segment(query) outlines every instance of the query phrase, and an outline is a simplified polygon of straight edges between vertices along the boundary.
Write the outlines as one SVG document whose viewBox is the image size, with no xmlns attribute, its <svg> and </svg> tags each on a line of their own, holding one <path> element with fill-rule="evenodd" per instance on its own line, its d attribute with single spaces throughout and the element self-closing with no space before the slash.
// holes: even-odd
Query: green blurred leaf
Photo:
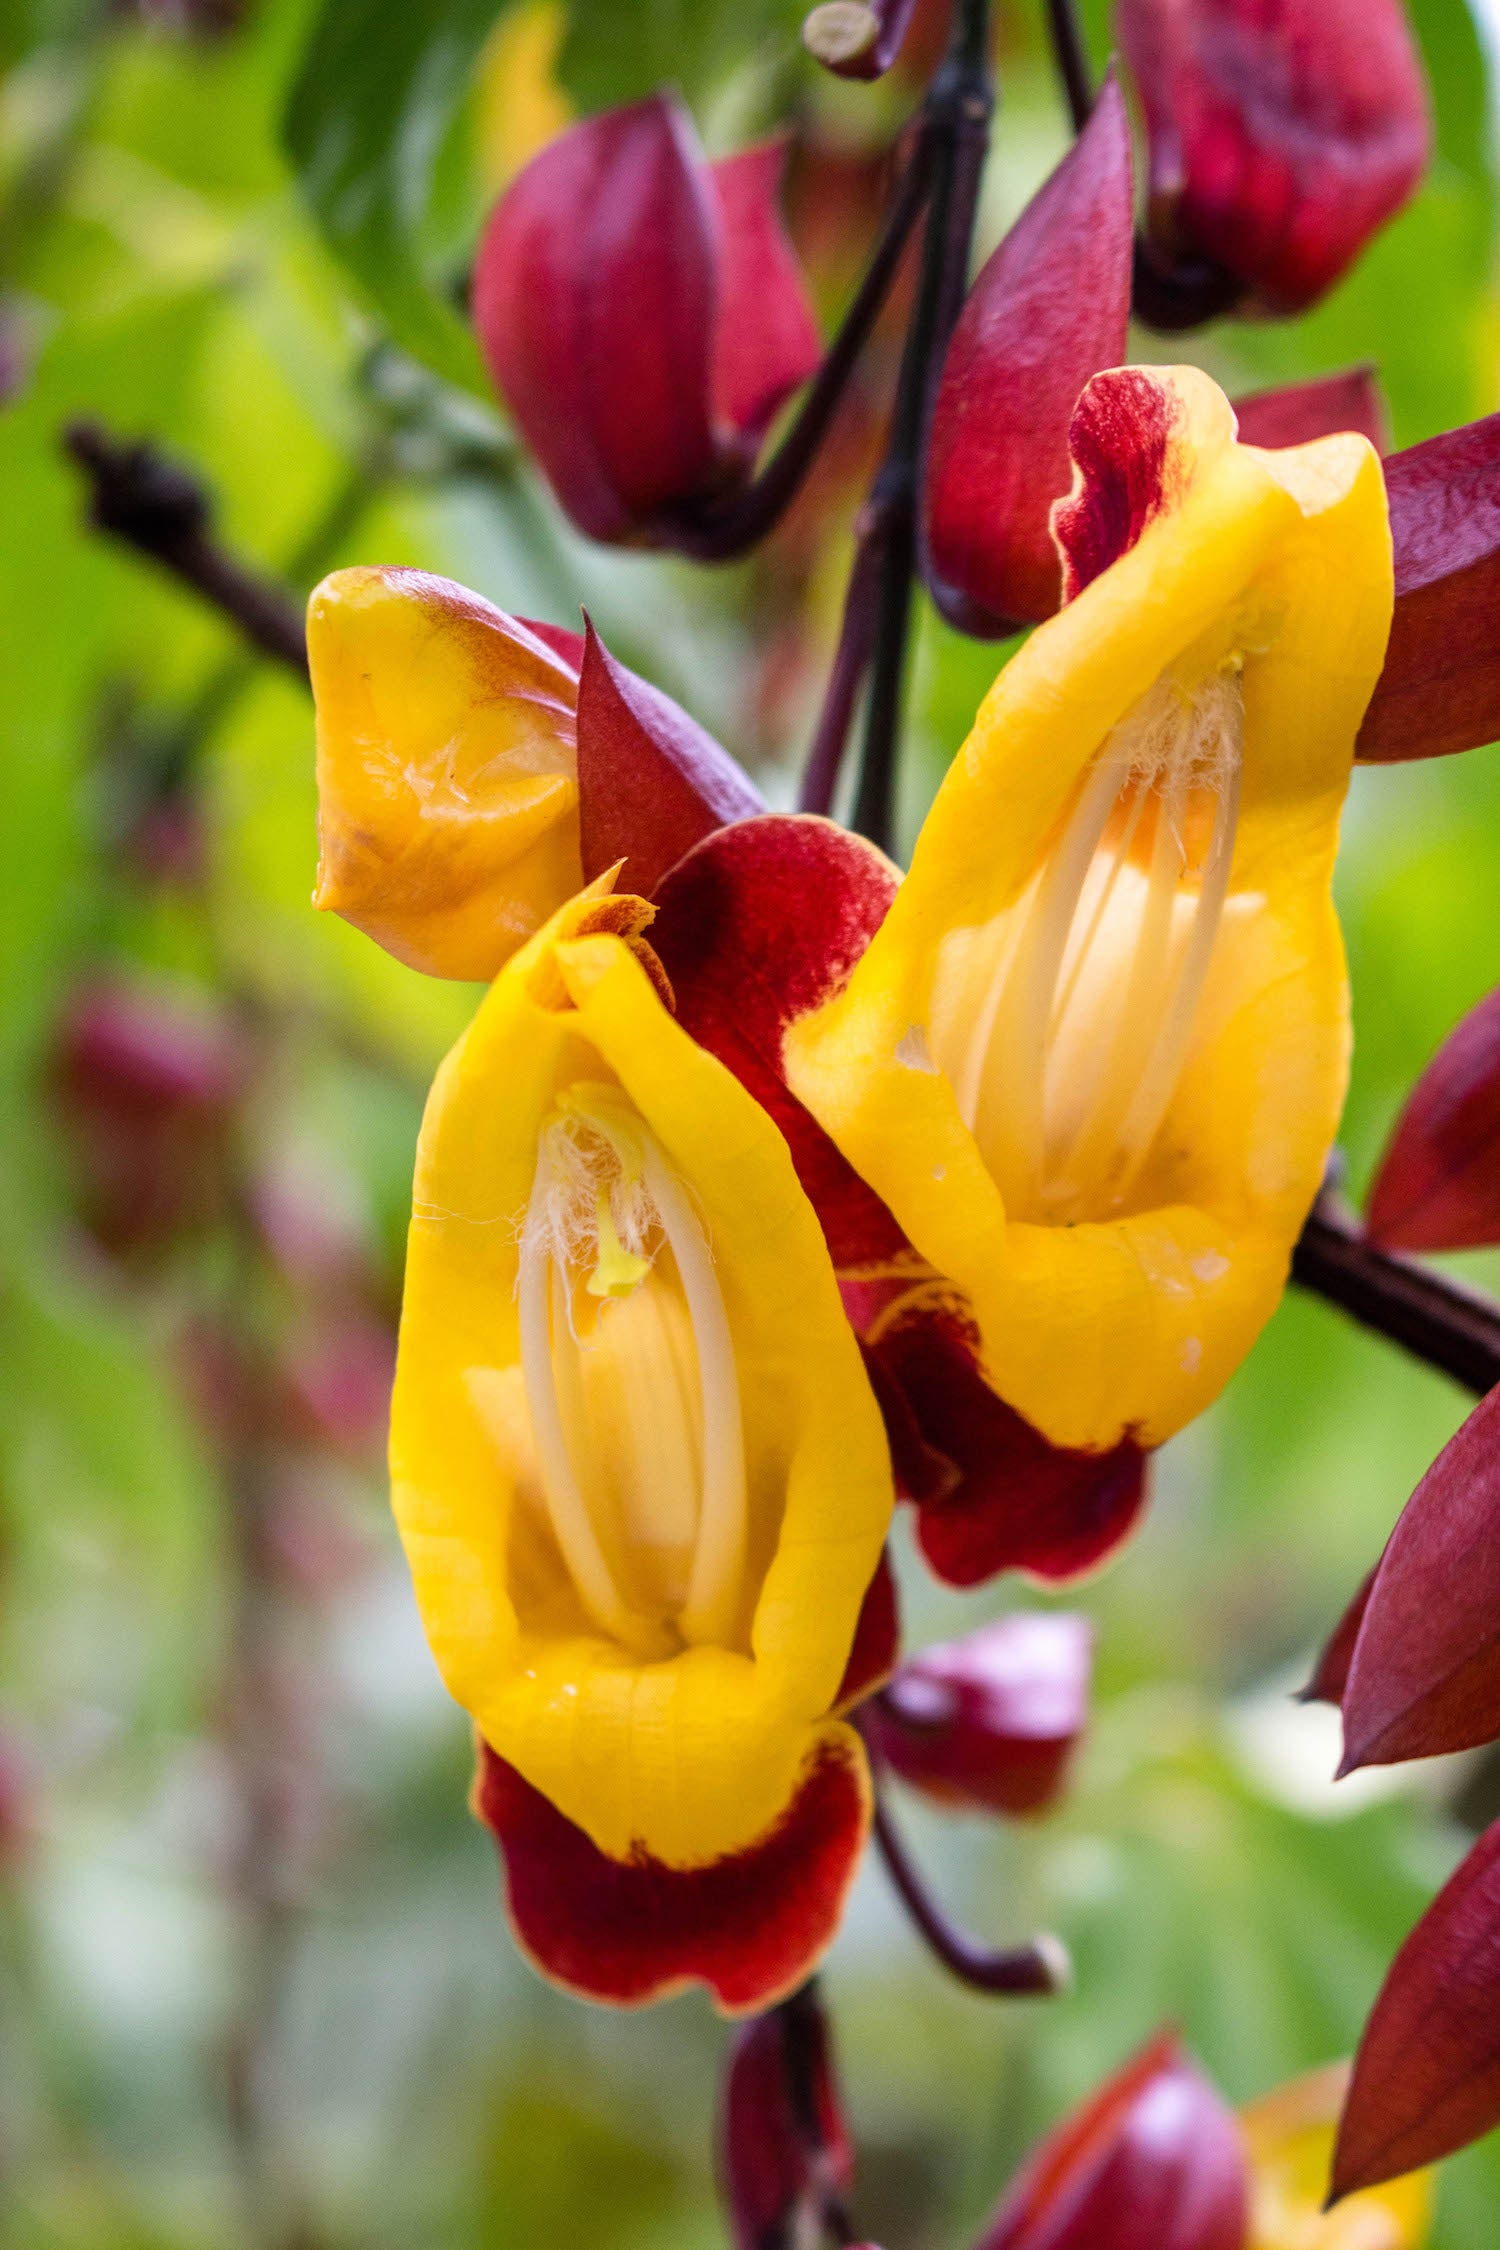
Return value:
<svg viewBox="0 0 1500 2250">
<path fill-rule="evenodd" d="M 724 74 L 759 48 L 779 41 L 789 54 L 795 51 L 799 26 L 807 10 L 806 0 L 747 0 L 731 6 L 700 0 L 571 0 L 568 28 L 559 71 L 567 90 L 582 110 L 591 111 L 640 98 L 662 84 L 676 85 L 691 97 L 707 92 Z"/>
<path fill-rule="evenodd" d="M 454 289 L 462 243 L 478 221 L 477 207 L 464 212 L 463 182 L 455 183 L 453 136 L 478 56 L 497 16 L 496 0 L 428 0 L 424 6 L 392 9 L 386 0 L 328 0 L 310 38 L 287 108 L 283 137 L 305 196 L 327 240 L 400 345 L 452 380 L 488 395 L 479 356 L 457 307 Z"/>
</svg>

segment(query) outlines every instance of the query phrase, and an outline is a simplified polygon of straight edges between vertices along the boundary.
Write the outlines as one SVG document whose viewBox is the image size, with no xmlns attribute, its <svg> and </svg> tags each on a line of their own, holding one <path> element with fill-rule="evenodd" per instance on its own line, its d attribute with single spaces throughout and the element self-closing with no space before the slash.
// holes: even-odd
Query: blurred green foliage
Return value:
<svg viewBox="0 0 1500 2250">
<path fill-rule="evenodd" d="M 304 585 L 340 561 L 416 562 L 466 580 L 509 607 L 567 622 L 585 599 L 609 639 L 757 764 L 777 792 L 809 711 L 767 723 L 760 636 L 799 599 L 815 652 L 827 620 L 821 579 L 776 592 L 775 563 L 717 575 L 587 549 L 555 518 L 485 393 L 460 315 L 460 281 L 493 173 L 471 84 L 496 11 L 483 0 L 253 0 L 210 33 L 180 9 L 16 0 L 0 15 L 0 339 L 26 370 L 0 414 L 0 759 L 0 1129 L 0 1747 L 21 1777 L 0 1817 L 0 2244 L 7 2250 L 179 2250 L 357 2244 L 373 2250 L 685 2250 L 718 2242 L 709 2130 L 722 2029 L 695 1999 L 617 2020 L 543 1990 L 508 1947 L 489 1847 L 466 1816 L 467 1733 L 430 1674 L 370 1456 L 316 1466 L 312 1548 L 285 1567 L 276 1701 L 261 1714 L 295 1839 L 263 1913 L 234 1874 L 243 1807 L 231 1756 L 238 1581 L 231 1505 L 178 1360 L 184 1312 L 227 1286 L 212 1244 L 142 1285 L 84 1242 L 48 1079 L 58 1009 L 78 976 L 113 963 L 193 991 L 230 990 L 272 1030 L 273 1061 L 249 1122 L 254 1161 L 310 1167 L 393 1291 L 421 1087 L 473 998 L 420 980 L 308 905 L 314 860 L 310 710 L 295 681 L 247 662 L 215 616 L 86 529 L 58 432 L 76 414 L 159 439 L 205 472 L 234 546 Z M 1435 1771 L 1332 1792 L 1330 1726 L 1287 1696 L 1464 1401 L 1317 1305 L 1289 1300 L 1219 1409 L 1166 1452 L 1151 1522 L 1118 1567 L 1075 1597 L 1100 1625 L 1099 1716 L 1068 1807 L 1035 1833 L 911 1817 L 944 1892 L 985 1931 L 1057 1926 L 1077 1953 L 1078 1990 L 1047 2010 L 1002 2009 L 944 1985 L 867 1869 L 829 1975 L 863 2167 L 859 2222 L 892 2250 L 959 2250 L 1030 2137 L 1169 2015 L 1236 2099 L 1350 2047 L 1392 1948 L 1456 1853 L 1486 1777 Z M 1217 330 L 1200 355 L 1233 388 L 1375 359 L 1405 442 L 1496 404 L 1489 79 L 1462 0 L 1416 0 L 1441 132 L 1430 183 L 1327 305 L 1296 326 Z M 1358 1187 L 1416 1069 L 1493 976 L 1500 761 L 1494 752 L 1358 778 L 1340 879 L 1359 1031 L 1346 1143 Z M 796 52 L 789 0 L 574 0 L 557 64 L 570 98 L 594 107 L 676 79 L 710 138 L 795 113 L 838 141 L 889 130 L 897 94 L 821 85 Z M 188 736 L 209 815 L 207 905 L 120 876 L 119 775 Z M 991 241 L 1065 145 L 1030 0 L 1006 11 L 1002 109 L 984 222 Z M 904 809 L 913 823 L 999 659 L 923 619 Z M 1500 2158 L 1481 2148 L 1447 2171 L 1438 2250 L 1489 2250 Z M 1029 1594 L 1007 1586 L 964 1601 L 927 1586 L 902 1552 L 911 1637 L 949 1632 Z"/>
</svg>

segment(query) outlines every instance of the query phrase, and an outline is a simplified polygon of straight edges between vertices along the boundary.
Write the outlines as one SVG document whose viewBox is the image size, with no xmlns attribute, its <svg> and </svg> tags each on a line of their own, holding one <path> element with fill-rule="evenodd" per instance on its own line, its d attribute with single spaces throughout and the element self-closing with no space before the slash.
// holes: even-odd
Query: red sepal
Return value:
<svg viewBox="0 0 1500 2250">
<path fill-rule="evenodd" d="M 538 638 L 556 655 L 576 673 L 581 671 L 585 647 L 585 636 L 573 629 L 534 619 L 517 617 L 517 621 Z"/>
<path fill-rule="evenodd" d="M 845 1671 L 833 1703 L 834 1712 L 843 1712 L 869 1696 L 891 1676 L 900 1654 L 900 1615 L 895 1578 L 887 1548 L 882 1550 L 880 1561 L 863 1601 Z"/>
<path fill-rule="evenodd" d="M 974 1335 L 961 1309 L 936 1291 L 918 1286 L 887 1313 L 865 1349 L 887 1420 L 899 1488 L 918 1506 L 917 1542 L 934 1575 L 953 1587 L 974 1587 L 1006 1569 L 1019 1569 L 1050 1585 L 1075 1579 L 1101 1564 L 1134 1530 L 1146 1501 L 1146 1453 L 1128 1440 L 1102 1455 L 1055 1448 L 985 1384 L 976 1361 Z"/>
<path fill-rule="evenodd" d="M 1212 2086 L 1184 2055 L 1174 2034 L 1161 2034 L 1036 2148 L 975 2250 L 1244 2250 L 1248 2225 L 1247 2161 L 1236 2120 Z"/>
<path fill-rule="evenodd" d="M 1122 94 L 1110 77 L 1082 134 L 978 274 L 948 348 L 934 413 L 926 493 L 926 569 L 936 602 L 948 620 L 966 632 L 995 637 L 1054 614 L 1062 598 L 1061 564 L 1049 527 L 1049 509 L 1070 489 L 1069 424 L 1076 399 L 1090 377 L 1124 358 L 1130 299 L 1134 199 L 1129 134 Z"/>
<path fill-rule="evenodd" d="M 660 95 L 587 119 L 549 143 L 513 181 L 487 222 L 474 273 L 473 318 L 486 361 L 527 442 L 570 516 L 595 539 L 618 540 L 665 506 L 711 481 L 716 451 L 710 416 L 710 384 L 717 292 L 717 211 L 690 119 L 674 98 Z"/>
<path fill-rule="evenodd" d="M 907 1251 L 897 1224 L 783 1082 L 780 1059 L 787 1025 L 841 988 L 887 911 L 899 877 L 876 849 L 831 822 L 812 816 L 771 814 L 722 829 L 697 846 L 658 886 L 651 942 L 673 987 L 679 1019 L 696 1040 L 723 1061 L 766 1109 L 786 1138 L 804 1190 L 817 1210 L 835 1265 L 885 1260 Z"/>
<path fill-rule="evenodd" d="M 1399 0 L 1120 0 L 1116 18 L 1120 41 L 1144 106 L 1150 150 L 1149 233 L 1172 256 L 1204 254 L 1240 280 L 1269 311 L 1301 311 L 1324 293 L 1410 195 L 1429 159 L 1430 133 L 1424 77 Z"/>
<path fill-rule="evenodd" d="M 804 26 L 804 38 L 812 54 L 829 70 L 844 78 L 869 81 L 882 76 L 891 66 L 903 46 L 918 0 L 852 0 L 837 0 L 834 6 L 814 7 Z"/>
<path fill-rule="evenodd" d="M 1172 410 L 1165 387 L 1143 368 L 1117 368 L 1095 375 L 1079 397 L 1068 428 L 1068 450 L 1081 478 L 1079 489 L 1053 507 L 1052 528 L 1062 557 L 1063 599 L 1069 601 L 1136 544 L 1145 528 L 1166 507 L 1168 448 L 1172 432 Z"/>
<path fill-rule="evenodd" d="M 1364 2030 L 1344 2107 L 1333 2163 L 1333 2193 L 1336 2198 L 1379 2184 L 1450 2155 L 1500 2122 L 1500 1827 L 1498 1822 L 1483 1834 L 1415 1927 L 1397 1955 Z"/>
<path fill-rule="evenodd" d="M 1493 626 L 1500 599 L 1500 415 L 1492 415 L 1389 457 L 1384 465 L 1394 550 L 1396 600 L 1386 661 L 1358 737 L 1357 754 L 1368 762 L 1413 759 L 1480 747 L 1500 735 L 1500 643 Z"/>
<path fill-rule="evenodd" d="M 641 2006 L 697 1982 L 708 1987 L 722 2012 L 733 2015 L 769 2006 L 803 1981 L 834 1936 L 869 1826 L 869 1796 L 860 1753 L 842 1742 L 828 1742 L 819 1749 L 785 1814 L 763 1841 L 699 1869 L 673 1870 L 641 1854 L 626 1864 L 610 1859 L 505 1761 L 481 1743 L 473 1800 L 475 1812 L 495 1836 L 503 1857 L 510 1916 L 518 1943 L 544 1976 L 587 1998 L 620 2006 Z"/>
<path fill-rule="evenodd" d="M 828 2023 L 812 1990 L 798 2001 L 799 2021 L 793 2028 L 779 2015 L 761 2016 L 736 2032 L 728 2059 L 719 2129 L 721 2182 L 734 2250 L 766 2250 L 767 2244 L 800 2241 L 803 2215 L 818 2228 L 830 2201 L 841 2201 L 852 2185 L 855 2156 L 842 2114 L 834 2070 Z M 790 2035 L 802 2042 L 808 2085 L 801 2097 L 791 2083 L 787 2046 Z M 800 2101 L 810 2098 L 813 2117 L 804 2117 Z"/>
<path fill-rule="evenodd" d="M 1495 990 L 1461 1021 L 1426 1068 L 1407 1101 L 1383 1157 L 1370 1196 L 1367 1226 L 1370 1236 L 1386 1248 L 1401 1251 L 1444 1251 L 1500 1243 L 1500 990 Z"/>
<path fill-rule="evenodd" d="M 943 1804 L 1014 1816 L 1040 1812 L 1060 1796 L 1071 1756 L 1087 1721 L 1093 1630 L 1086 1617 L 1021 1610 L 951 1642 L 928 1647 L 903 1664 L 863 1717 L 867 1737 L 886 1763 L 909 1784 Z"/>
<path fill-rule="evenodd" d="M 1373 1569 L 1367 1575 L 1322 1649 L 1311 1677 L 1298 1696 L 1302 1702 L 1325 1702 L 1335 1706 L 1342 1705 L 1352 1655 L 1377 1573 Z"/>
<path fill-rule="evenodd" d="M 1388 418 L 1376 371 L 1369 363 L 1347 371 L 1251 394 L 1233 401 L 1241 442 L 1269 449 L 1292 447 L 1338 432 L 1352 431 L 1366 436 L 1379 452 L 1385 453 L 1389 442 Z"/>
<path fill-rule="evenodd" d="M 821 358 L 821 343 L 800 268 L 782 219 L 779 196 L 785 157 L 785 140 L 777 140 L 718 161 L 708 169 L 720 216 L 720 287 L 711 374 L 711 395 L 715 418 L 743 440 L 751 454 L 784 400 L 814 372 Z"/>
<path fill-rule="evenodd" d="M 1470 1748 L 1500 1737 L 1500 1393 L 1499 1388 L 1482 1400 L 1424 1477 L 1397 1522 L 1377 1569 L 1352 1654 L 1342 1698 L 1345 1750 L 1341 1771 Z"/>
<path fill-rule="evenodd" d="M 579 686 L 577 736 L 581 862 L 586 883 L 622 859 L 621 888 L 649 896 L 663 874 L 697 842 L 726 823 L 742 820 L 763 810 L 763 800 L 733 758 L 672 699 L 616 661 L 586 619 L 586 640 Z"/>
</svg>

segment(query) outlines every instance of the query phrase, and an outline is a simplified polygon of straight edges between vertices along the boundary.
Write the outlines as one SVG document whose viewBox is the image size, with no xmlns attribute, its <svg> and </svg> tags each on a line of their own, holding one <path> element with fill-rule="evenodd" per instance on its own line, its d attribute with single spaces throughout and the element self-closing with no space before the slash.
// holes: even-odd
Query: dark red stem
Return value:
<svg viewBox="0 0 1500 2250">
<path fill-rule="evenodd" d="M 1301 1287 L 1336 1305 L 1361 1324 L 1393 1342 L 1480 1396 L 1500 1382 L 1500 1304 L 1440 1274 L 1382 1250 L 1366 1237 L 1355 1218 L 1330 1193 L 1323 1194 L 1308 1219 L 1292 1255 L 1292 1277 Z"/>
<path fill-rule="evenodd" d="M 937 1959 L 960 1981 L 976 1991 L 1003 1996 L 1051 1996 L 1066 1988 L 1070 1972 L 1066 1951 L 1056 1938 L 1038 1939 L 1016 1947 L 1000 1949 L 985 1948 L 951 1923 L 930 1895 L 893 1822 L 879 1773 L 875 1777 L 874 1835 L 886 1869 L 914 1925 Z"/>
</svg>

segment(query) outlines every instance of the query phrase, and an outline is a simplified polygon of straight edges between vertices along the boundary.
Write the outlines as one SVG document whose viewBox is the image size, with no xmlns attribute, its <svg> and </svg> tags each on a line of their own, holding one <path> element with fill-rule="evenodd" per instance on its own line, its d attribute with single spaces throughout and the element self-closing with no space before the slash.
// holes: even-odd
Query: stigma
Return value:
<svg viewBox="0 0 1500 2250">
<path fill-rule="evenodd" d="M 1241 663 L 1233 658 L 1190 684 L 1166 673 L 1116 724 L 1091 760 L 1049 849 L 1021 896 L 989 923 L 953 931 L 942 946 L 934 986 L 929 1048 L 1013 1217 L 1057 1225 L 1120 1216 L 1136 1198 L 1198 1028 L 1205 986 L 1223 929 L 1238 818 L 1244 730 Z"/>
<path fill-rule="evenodd" d="M 596 1629 L 644 1658 L 665 1658 L 690 1645 L 734 1645 L 741 1605 L 745 1554 L 746 1479 L 740 1391 L 730 1328 L 710 1244 L 686 1186 L 656 1136 L 617 1085 L 580 1080 L 563 1089 L 541 1131 L 533 1188 L 521 1229 L 518 1294 L 522 1373 L 542 1501 L 580 1603 Z"/>
</svg>

